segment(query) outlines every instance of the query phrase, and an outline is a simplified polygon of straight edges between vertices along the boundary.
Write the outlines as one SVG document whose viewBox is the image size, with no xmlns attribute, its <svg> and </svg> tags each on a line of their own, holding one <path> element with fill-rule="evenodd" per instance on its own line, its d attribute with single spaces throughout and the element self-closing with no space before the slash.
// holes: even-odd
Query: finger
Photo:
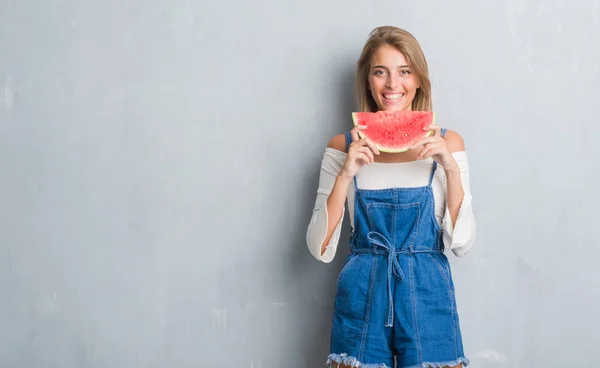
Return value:
<svg viewBox="0 0 600 368">
<path fill-rule="evenodd" d="M 417 157 L 417 159 L 424 159 L 429 157 L 439 152 L 442 145 L 441 144 L 437 144 L 431 143 L 433 144 L 429 144 L 424 147 L 423 148 Z"/>
<path fill-rule="evenodd" d="M 369 147 L 365 146 L 363 146 L 356 151 L 359 152 L 366 154 L 370 159 L 372 163 L 373 161 L 374 163 L 374 154 Z"/>
<path fill-rule="evenodd" d="M 358 132 L 363 130 L 366 129 L 366 125 L 359 125 L 361 124 L 357 125 L 350 131 L 354 142 L 361 139 L 358 134 Z"/>
<path fill-rule="evenodd" d="M 376 146 L 372 141 L 367 138 L 361 138 L 351 143 L 351 147 L 369 147 L 375 154 L 375 151 L 379 152 Z"/>
<path fill-rule="evenodd" d="M 412 150 L 412 148 L 416 148 L 429 144 L 433 143 L 439 140 L 439 136 L 431 136 L 429 137 L 423 138 L 421 139 L 410 147 Z"/>
<path fill-rule="evenodd" d="M 423 155 L 427 150 L 427 148 L 425 145 L 419 152 L 416 158 L 416 160 L 421 160 Z"/>
<path fill-rule="evenodd" d="M 371 140 L 367 139 L 366 142 L 367 146 L 371 149 L 372 152 L 378 155 L 380 154 L 380 151 L 378 150 L 376 146 Z"/>
<path fill-rule="evenodd" d="M 361 147 L 365 145 L 367 141 L 367 139 L 365 138 L 360 138 L 352 142 L 351 145 L 351 147 Z"/>
<path fill-rule="evenodd" d="M 351 158 L 356 158 L 358 155 L 366 153 L 366 150 L 368 150 L 368 148 L 366 148 L 357 144 L 360 140 L 355 142 L 355 145 L 350 147 L 348 154 Z"/>
<path fill-rule="evenodd" d="M 423 130 L 428 131 L 433 130 L 433 136 L 439 135 L 441 127 L 439 125 L 435 124 L 432 124 L 427 127 L 423 128 Z"/>
<path fill-rule="evenodd" d="M 445 153 L 443 152 L 448 152 L 444 144 L 443 143 L 438 145 L 437 145 L 429 150 L 424 156 L 423 158 L 426 158 L 431 157 L 435 155 L 440 155 Z"/>
<path fill-rule="evenodd" d="M 429 144 L 424 145 L 417 157 L 417 159 L 423 159 L 427 152 L 432 149 L 434 145 L 433 143 L 429 143 Z"/>
<path fill-rule="evenodd" d="M 419 155 L 419 159 L 423 159 L 429 153 L 434 150 L 439 146 L 434 143 L 427 144 L 429 145 L 424 146 Z"/>
<path fill-rule="evenodd" d="M 372 141 L 366 138 L 362 138 L 351 143 L 351 149 L 354 147 L 367 147 L 375 154 L 380 154 L 380 152 Z"/>
<path fill-rule="evenodd" d="M 374 155 L 375 155 L 373 151 L 368 147 L 366 149 L 367 154 L 370 158 L 371 162 L 375 162 Z"/>
<path fill-rule="evenodd" d="M 355 160 L 356 161 L 360 161 L 364 164 L 369 164 L 370 162 L 370 160 L 368 156 L 364 153 L 357 153 Z"/>
</svg>

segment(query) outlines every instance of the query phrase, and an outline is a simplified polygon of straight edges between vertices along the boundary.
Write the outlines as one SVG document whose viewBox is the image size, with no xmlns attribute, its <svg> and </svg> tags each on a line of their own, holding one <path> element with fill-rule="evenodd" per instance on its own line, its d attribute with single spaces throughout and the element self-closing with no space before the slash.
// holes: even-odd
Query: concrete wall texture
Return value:
<svg viewBox="0 0 600 368">
<path fill-rule="evenodd" d="M 325 366 L 335 280 L 347 251 L 348 219 L 338 254 L 332 264 L 319 263 L 307 252 L 304 235 L 313 206 L 322 151 L 330 137 L 352 127 L 354 65 L 370 29 L 387 23 L 410 30 L 422 44 L 430 65 L 437 122 L 463 135 L 469 156 L 478 234 L 474 249 L 466 258 L 451 257 L 466 352 L 475 367 L 594 367 L 600 338 L 600 279 L 596 261 L 600 255 L 597 218 L 600 144 L 596 109 L 600 86 L 600 0 L 406 1 L 286 1 L 112 0 L 0 0 L 0 367 L 202 367 L 297 368 Z"/>
</svg>

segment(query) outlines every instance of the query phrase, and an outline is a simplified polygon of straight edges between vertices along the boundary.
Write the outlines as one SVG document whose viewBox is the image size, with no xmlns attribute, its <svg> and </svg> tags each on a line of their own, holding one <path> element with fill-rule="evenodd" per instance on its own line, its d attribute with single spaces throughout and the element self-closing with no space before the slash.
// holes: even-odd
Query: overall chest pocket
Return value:
<svg viewBox="0 0 600 368">
<path fill-rule="evenodd" d="M 391 244 L 397 248 L 405 249 L 414 244 L 418 233 L 420 214 L 420 206 L 419 202 L 414 202 L 403 204 L 394 204 L 382 202 L 371 202 L 366 207 L 370 230 L 379 233 L 389 240 Z"/>
</svg>

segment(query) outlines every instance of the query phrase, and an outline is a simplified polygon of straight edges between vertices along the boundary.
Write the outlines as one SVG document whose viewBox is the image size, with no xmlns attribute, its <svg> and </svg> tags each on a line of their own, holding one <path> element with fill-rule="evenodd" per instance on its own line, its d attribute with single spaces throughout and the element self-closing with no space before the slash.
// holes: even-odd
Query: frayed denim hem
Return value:
<svg viewBox="0 0 600 368">
<path fill-rule="evenodd" d="M 340 354 L 329 354 L 327 361 L 326 366 L 331 368 L 331 363 L 335 362 L 339 364 L 343 364 L 349 367 L 356 368 L 392 368 L 383 363 L 379 364 L 367 364 L 359 362 L 356 357 L 350 356 L 344 353 Z"/>
<path fill-rule="evenodd" d="M 424 362 L 424 363 L 408 367 L 409 368 L 434 368 L 453 367 L 459 364 L 461 364 L 466 367 L 470 364 L 470 362 L 467 358 L 463 357 L 460 358 L 454 361 L 444 362 Z"/>
</svg>

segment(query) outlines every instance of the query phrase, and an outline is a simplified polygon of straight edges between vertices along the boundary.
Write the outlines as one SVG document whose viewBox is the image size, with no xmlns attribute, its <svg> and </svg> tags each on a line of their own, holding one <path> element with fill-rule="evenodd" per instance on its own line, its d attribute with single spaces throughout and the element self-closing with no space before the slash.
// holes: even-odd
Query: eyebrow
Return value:
<svg viewBox="0 0 600 368">
<path fill-rule="evenodd" d="M 382 68 L 387 69 L 387 67 L 380 65 L 376 65 L 371 68 Z M 410 66 L 408 65 L 400 65 L 399 68 L 410 68 Z"/>
</svg>

